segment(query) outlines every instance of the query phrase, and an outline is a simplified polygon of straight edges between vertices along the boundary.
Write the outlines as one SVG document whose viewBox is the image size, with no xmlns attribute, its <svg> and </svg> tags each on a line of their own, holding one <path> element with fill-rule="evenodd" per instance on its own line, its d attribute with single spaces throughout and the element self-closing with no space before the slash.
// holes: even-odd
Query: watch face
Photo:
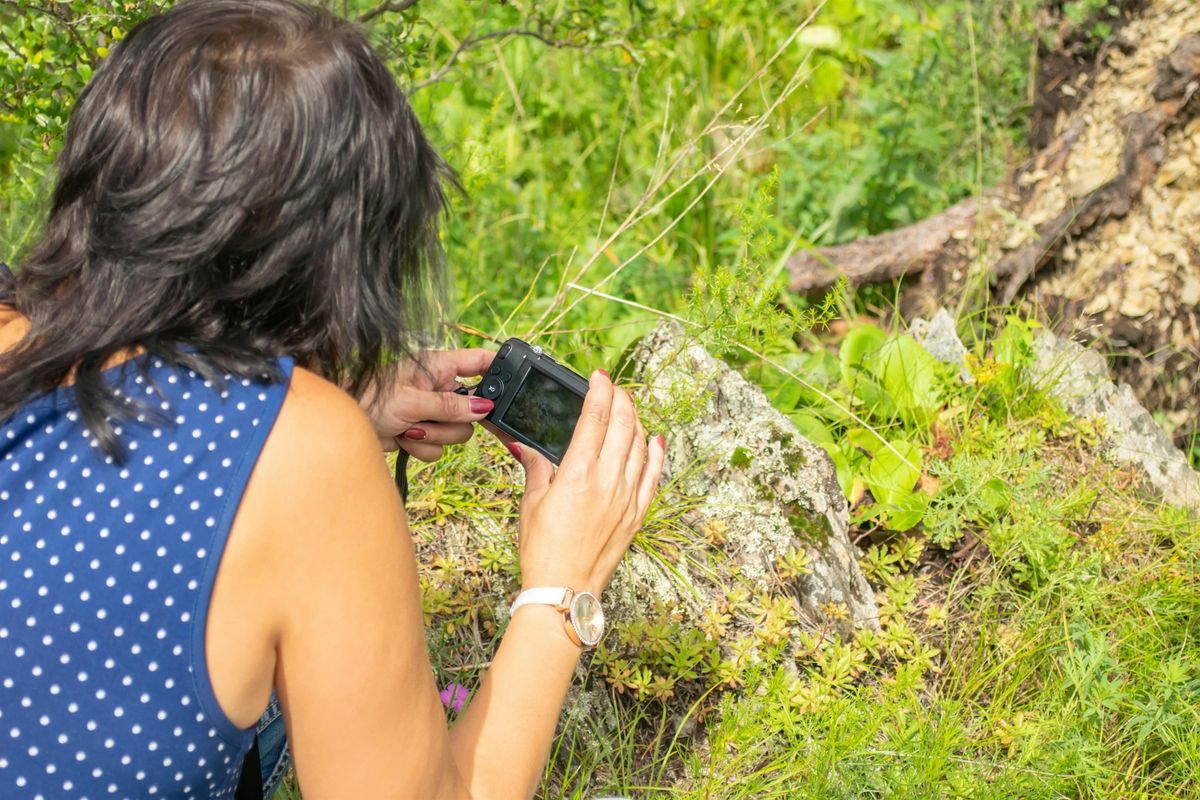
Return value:
<svg viewBox="0 0 1200 800">
<path fill-rule="evenodd" d="M 581 641 L 589 647 L 595 646 L 600 640 L 604 632 L 605 620 L 603 611 L 597 598 L 589 592 L 582 592 L 575 595 L 572 602 L 570 615 L 572 623 Z"/>
</svg>

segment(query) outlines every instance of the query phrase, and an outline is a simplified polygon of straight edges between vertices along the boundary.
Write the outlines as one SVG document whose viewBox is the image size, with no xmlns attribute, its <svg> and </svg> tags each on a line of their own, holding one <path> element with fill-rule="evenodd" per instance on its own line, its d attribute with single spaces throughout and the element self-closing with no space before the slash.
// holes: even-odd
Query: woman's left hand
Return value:
<svg viewBox="0 0 1200 800">
<path fill-rule="evenodd" d="M 433 462 L 442 457 L 444 445 L 465 443 L 473 435 L 473 423 L 481 421 L 493 407 L 492 402 L 483 398 L 454 394 L 459 384 L 456 378 L 483 376 L 496 354 L 480 348 L 449 351 L 429 351 L 412 360 L 401 363 L 394 383 L 381 389 L 379 402 L 370 403 L 374 393 L 369 393 L 362 404 L 373 424 L 377 437 L 385 451 L 402 449 L 421 461 Z"/>
</svg>

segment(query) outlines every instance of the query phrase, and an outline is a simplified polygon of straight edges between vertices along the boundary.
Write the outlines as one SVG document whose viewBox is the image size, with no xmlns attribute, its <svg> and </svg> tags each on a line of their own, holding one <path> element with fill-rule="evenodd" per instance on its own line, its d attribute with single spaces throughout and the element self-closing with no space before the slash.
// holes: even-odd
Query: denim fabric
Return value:
<svg viewBox="0 0 1200 800">
<path fill-rule="evenodd" d="M 272 796 L 287 773 L 291 763 L 290 751 L 286 737 L 284 722 L 276 694 L 272 693 L 268 706 L 257 727 L 264 800 Z"/>
<path fill-rule="evenodd" d="M 14 280 L 14 276 L 8 266 L 0 261 L 0 302 L 7 302 L 11 286 Z"/>
</svg>

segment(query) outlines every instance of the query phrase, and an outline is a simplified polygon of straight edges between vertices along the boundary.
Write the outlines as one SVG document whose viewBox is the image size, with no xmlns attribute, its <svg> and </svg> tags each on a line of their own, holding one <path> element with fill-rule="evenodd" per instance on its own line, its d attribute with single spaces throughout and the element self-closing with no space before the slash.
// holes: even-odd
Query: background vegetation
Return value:
<svg viewBox="0 0 1200 800">
<path fill-rule="evenodd" d="M 1095 456 L 1096 427 L 1070 420 L 1027 379 L 1033 323 L 977 308 L 960 322 L 971 352 L 972 385 L 925 356 L 889 312 L 894 290 L 839 291 L 815 305 L 783 292 L 784 258 L 799 247 L 840 242 L 917 220 L 993 183 L 1022 155 L 1035 75 L 1040 0 L 848 0 L 773 2 L 758 0 L 427 2 L 337 1 L 339 14 L 361 18 L 409 91 L 418 114 L 467 187 L 445 230 L 456 282 L 449 336 L 464 344 L 516 335 L 539 337 L 580 370 L 615 364 L 627 346 L 666 313 L 684 319 L 709 346 L 739 366 L 833 459 L 853 512 L 864 568 L 880 595 L 882 632 L 814 638 L 807 658 L 790 664 L 769 636 L 773 621 L 792 613 L 735 589 L 710 624 L 750 618 L 765 634 L 741 651 L 716 648 L 710 632 L 682 630 L 666 616 L 634 631 L 615 631 L 592 665 L 589 681 L 611 689 L 617 720 L 568 716 L 546 775 L 543 796 L 732 797 L 1195 797 L 1200 766 L 1200 681 L 1195 640 L 1200 631 L 1200 530 L 1183 513 L 1145 502 L 1130 478 Z M 0 2 L 0 259 L 16 263 L 34 235 L 72 100 L 115 41 L 164 2 L 43 2 Z M 451 555 L 436 548 L 439 522 L 460 513 L 511 528 L 513 477 L 493 446 L 475 443 L 413 476 L 425 602 L 440 679 L 473 685 L 498 630 L 477 600 L 481 586 L 511 578 L 515 563 L 511 541 Z M 1083 33 L 1103 37 L 1108 2 L 1054 3 Z M 685 509 L 659 505 L 638 547 L 662 547 Z M 688 413 L 686 398 L 654 418 L 665 429 Z M 880 448 L 863 424 L 884 434 L 895 450 Z"/>
</svg>

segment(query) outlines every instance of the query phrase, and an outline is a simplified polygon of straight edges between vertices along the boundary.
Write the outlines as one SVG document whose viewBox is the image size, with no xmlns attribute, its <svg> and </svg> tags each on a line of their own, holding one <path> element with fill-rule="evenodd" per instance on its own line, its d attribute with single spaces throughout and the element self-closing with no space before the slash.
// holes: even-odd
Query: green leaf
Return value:
<svg viewBox="0 0 1200 800">
<path fill-rule="evenodd" d="M 898 503 L 886 509 L 887 528 L 898 531 L 906 531 L 916 526 L 923 518 L 930 504 L 931 498 L 923 492 L 916 491 L 910 493 Z"/>
<path fill-rule="evenodd" d="M 862 449 L 873 455 L 880 449 L 884 448 L 884 444 L 879 435 L 873 432 L 863 428 L 850 428 L 845 434 L 847 441 L 855 447 Z"/>
<path fill-rule="evenodd" d="M 1006 483 L 998 478 L 991 478 L 980 487 L 980 510 L 987 519 L 995 519 L 999 512 L 1008 506 L 1009 498 L 1009 489 Z"/>
<path fill-rule="evenodd" d="M 852 386 L 864 366 L 864 361 L 880 349 L 887 339 L 886 333 L 878 327 L 868 324 L 852 329 L 842 342 L 839 351 L 842 378 L 848 384 Z"/>
<path fill-rule="evenodd" d="M 790 414 L 789 418 L 803 436 L 814 443 L 824 445 L 834 445 L 835 441 L 827 426 L 816 415 L 806 411 L 797 411 Z"/>
<path fill-rule="evenodd" d="M 993 343 L 995 360 L 1000 363 L 1021 367 L 1031 363 L 1033 354 L 1033 340 L 1034 330 L 1040 325 L 1035 321 L 1026 321 L 1014 315 L 1010 315 L 1005 318 L 1007 324 Z"/>
<path fill-rule="evenodd" d="M 902 413 L 911 420 L 924 423 L 929 421 L 941 404 L 940 378 L 943 366 L 910 336 L 900 335 L 889 339 L 876 351 L 864 359 L 864 366 L 874 375 Z"/>
<path fill-rule="evenodd" d="M 872 458 L 865 471 L 864 478 L 867 485 L 876 501 L 884 505 L 899 506 L 911 495 L 920 475 L 921 459 L 919 449 L 913 443 L 902 440 L 891 440 L 892 448 L 883 448 Z"/>
<path fill-rule="evenodd" d="M 803 390 L 799 382 L 786 376 L 782 381 L 767 390 L 768 397 L 776 408 L 786 413 L 795 409 L 802 398 Z"/>
</svg>

